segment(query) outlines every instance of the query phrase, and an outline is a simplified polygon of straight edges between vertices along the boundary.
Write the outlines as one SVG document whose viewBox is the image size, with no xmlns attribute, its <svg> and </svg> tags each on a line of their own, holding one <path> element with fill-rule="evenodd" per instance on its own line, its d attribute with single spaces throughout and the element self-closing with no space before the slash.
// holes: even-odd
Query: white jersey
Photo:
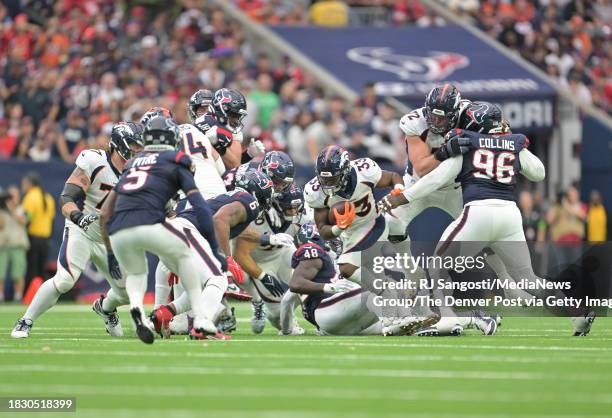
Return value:
<svg viewBox="0 0 612 418">
<path fill-rule="evenodd" d="M 76 166 L 82 170 L 89 179 L 90 184 L 85 196 L 83 212 L 86 214 L 99 214 L 102 206 L 108 195 L 117 183 L 121 173 L 110 163 L 110 154 L 102 150 L 92 149 L 81 151 L 76 161 Z M 99 220 L 97 220 L 88 227 L 84 234 L 89 238 L 98 242 L 103 242 L 100 231 Z M 73 222 L 66 218 L 66 225 L 75 226 Z"/>
<path fill-rule="evenodd" d="M 195 168 L 195 172 L 194 176 L 196 185 L 205 199 L 208 199 L 227 192 L 222 177 L 224 171 L 219 168 L 215 159 L 212 145 L 208 137 L 192 124 L 184 124 L 180 126 L 180 147 L 184 152 L 190 156 Z"/>
<path fill-rule="evenodd" d="M 268 234 L 272 235 L 276 233 L 285 233 L 294 237 L 296 236 L 300 229 L 301 225 L 313 219 L 313 218 L 304 213 L 297 223 L 290 223 L 284 230 L 271 227 L 266 216 L 256 219 L 252 224 L 259 234 Z M 258 244 L 256 248 L 251 253 L 253 260 L 258 264 L 265 263 L 275 259 L 281 256 L 281 249 L 285 247 L 279 246 L 265 245 Z"/>
<path fill-rule="evenodd" d="M 344 247 L 344 252 L 350 251 L 369 234 L 379 232 L 374 230 L 376 226 L 380 230 L 380 225 L 376 225 L 379 216 L 373 192 L 382 175 L 382 171 L 378 164 L 369 158 L 362 158 L 350 162 L 351 167 L 350 194 L 344 195 L 336 194 L 330 197 L 324 193 L 316 177 L 306 184 L 304 191 L 304 197 L 309 206 L 314 209 L 323 208 L 332 208 L 337 202 L 350 201 L 355 205 L 356 216 L 351 225 L 341 235 Z M 384 220 L 382 226 L 384 227 Z"/>
</svg>

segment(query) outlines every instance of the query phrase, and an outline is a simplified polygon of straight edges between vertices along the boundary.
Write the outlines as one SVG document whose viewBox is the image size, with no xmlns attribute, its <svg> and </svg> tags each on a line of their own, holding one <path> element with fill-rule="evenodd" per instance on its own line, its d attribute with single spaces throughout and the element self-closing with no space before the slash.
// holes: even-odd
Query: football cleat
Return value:
<svg viewBox="0 0 612 418">
<path fill-rule="evenodd" d="M 136 332 L 140 340 L 146 344 L 153 344 L 154 340 L 154 329 L 153 325 L 143 314 L 140 309 L 135 307 L 129 310 L 134 324 L 136 329 Z"/>
<path fill-rule="evenodd" d="M 191 340 L 231 340 L 233 336 L 223 334 L 223 333 L 217 331 L 216 333 L 212 334 L 207 334 L 203 332 L 196 331 L 195 328 L 192 328 L 189 334 Z"/>
<path fill-rule="evenodd" d="M 588 335 L 591 329 L 593 323 L 596 317 L 596 313 L 592 311 L 588 313 L 583 317 L 573 317 L 572 322 L 574 326 L 574 331 L 573 336 L 584 336 Z"/>
<path fill-rule="evenodd" d="M 277 335 L 282 336 L 286 336 L 305 335 L 306 333 L 304 329 L 300 326 L 295 318 L 294 319 L 293 326 L 290 332 L 285 334 L 280 329 Z"/>
<path fill-rule="evenodd" d="M 225 310 L 225 312 L 219 319 L 217 326 L 218 330 L 223 333 L 229 333 L 235 331 L 237 327 L 237 322 L 236 317 L 234 312 L 236 308 L 232 307 Z"/>
<path fill-rule="evenodd" d="M 102 306 L 104 295 L 100 295 L 100 298 L 95 301 L 92 306 L 92 310 L 99 316 L 101 317 L 105 324 L 105 327 L 108 334 L 114 337 L 122 337 L 123 335 L 122 327 L 119 320 L 116 309 L 112 312 L 108 313 L 103 310 Z"/>
<path fill-rule="evenodd" d="M 480 311 L 474 311 L 472 314 L 472 319 L 474 327 L 479 330 L 485 335 L 492 335 L 496 333 L 497 327 L 497 320 L 493 317 L 487 316 L 484 312 Z"/>
<path fill-rule="evenodd" d="M 17 321 L 10 335 L 14 338 L 28 338 L 31 330 L 33 326 L 33 320 L 22 318 Z"/>
<path fill-rule="evenodd" d="M 433 336 L 435 337 L 440 336 L 461 336 L 463 332 L 463 328 L 460 324 L 456 324 L 451 326 L 448 330 L 444 330 L 444 332 L 436 325 L 420 329 L 412 335 L 422 337 Z"/>
<path fill-rule="evenodd" d="M 204 317 L 201 317 L 194 320 L 192 329 L 194 329 L 198 332 L 202 332 L 206 334 L 210 334 L 212 335 L 217 333 L 218 331 L 212 320 Z"/>
<path fill-rule="evenodd" d="M 163 338 L 170 338 L 171 333 L 170 328 L 170 324 L 174 316 L 174 315 L 167 306 L 163 305 L 152 311 L 150 315 L 150 319 L 154 326 L 156 332 Z"/>
<path fill-rule="evenodd" d="M 385 324 L 382 329 L 383 336 L 392 336 L 411 335 L 415 333 L 416 331 L 425 327 L 430 327 L 439 321 L 440 317 L 437 315 L 432 315 L 428 317 L 413 317 L 393 318 L 389 318 L 383 321 Z"/>
<path fill-rule="evenodd" d="M 265 328 L 266 320 L 266 314 L 264 308 L 264 304 L 263 300 L 258 302 L 252 302 L 253 315 L 251 321 L 251 328 L 254 334 L 261 334 Z"/>
<path fill-rule="evenodd" d="M 252 297 L 249 293 L 238 287 L 231 278 L 227 288 L 225 292 L 224 296 L 230 299 L 241 301 L 251 301 Z"/>
</svg>

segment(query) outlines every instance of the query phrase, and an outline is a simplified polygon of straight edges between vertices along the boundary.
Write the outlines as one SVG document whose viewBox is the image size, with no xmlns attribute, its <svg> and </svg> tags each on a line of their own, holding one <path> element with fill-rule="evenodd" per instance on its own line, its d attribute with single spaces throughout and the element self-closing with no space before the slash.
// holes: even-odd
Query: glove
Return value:
<svg viewBox="0 0 612 418">
<path fill-rule="evenodd" d="M 271 226 L 278 228 L 282 226 L 283 222 L 283 220 L 276 209 L 275 208 L 271 208 L 266 211 L 269 220 L 271 224 Z"/>
<path fill-rule="evenodd" d="M 334 282 L 325 284 L 323 289 L 324 293 L 341 293 L 349 291 L 355 289 L 357 285 L 354 283 L 346 279 L 340 279 Z"/>
<path fill-rule="evenodd" d="M 118 262 L 112 251 L 108 251 L 107 258 L 108 267 L 111 278 L 115 280 L 121 280 L 122 278 L 122 273 Z"/>
<path fill-rule="evenodd" d="M 404 185 L 400 184 L 396 184 L 390 193 L 392 196 L 396 196 L 400 194 L 405 190 Z"/>
<path fill-rule="evenodd" d="M 377 204 L 377 207 L 379 211 L 384 213 L 388 213 L 395 208 L 400 205 L 408 203 L 408 201 L 402 193 L 395 194 L 391 193 L 383 197 Z"/>
<path fill-rule="evenodd" d="M 261 283 L 269 292 L 272 296 L 280 298 L 288 289 L 288 285 L 271 275 L 264 272 L 263 271 L 257 279 L 261 282 Z"/>
<path fill-rule="evenodd" d="M 238 263 L 231 256 L 227 256 L 226 270 L 232 275 L 234 282 L 240 284 L 244 283 L 244 273 L 242 269 Z"/>
<path fill-rule="evenodd" d="M 168 285 L 171 286 L 178 284 L 179 280 L 178 276 L 171 272 L 170 272 L 168 276 Z"/>
<path fill-rule="evenodd" d="M 340 214 L 335 208 L 333 209 L 336 222 L 336 226 L 342 230 L 344 230 L 350 226 L 354 219 L 356 215 L 355 206 L 352 202 L 344 202 L 344 214 Z"/>
<path fill-rule="evenodd" d="M 265 154 L 265 147 L 263 143 L 259 140 L 255 140 L 254 138 L 251 138 L 247 150 L 247 154 L 252 158 L 256 158 L 264 154 Z"/>
<path fill-rule="evenodd" d="M 284 233 L 278 233 L 273 235 L 269 235 L 269 241 L 271 245 L 287 247 L 290 247 L 294 245 L 294 240 L 292 236 L 288 234 Z"/>
<path fill-rule="evenodd" d="M 443 161 L 450 158 L 468 153 L 472 148 L 472 143 L 470 138 L 462 137 L 458 135 L 457 131 L 453 130 L 447 134 L 447 141 L 434 153 L 434 157 L 439 161 Z"/>
<path fill-rule="evenodd" d="M 85 231 L 87 231 L 88 226 L 100 218 L 97 214 L 90 214 L 86 215 L 78 210 L 75 210 L 70 213 L 70 217 L 71 221 Z"/>
<path fill-rule="evenodd" d="M 218 261 L 220 262 L 222 271 L 227 273 L 228 269 L 228 265 L 225 254 L 218 248 L 214 248 L 210 250 L 212 250 L 213 254 Z"/>
</svg>

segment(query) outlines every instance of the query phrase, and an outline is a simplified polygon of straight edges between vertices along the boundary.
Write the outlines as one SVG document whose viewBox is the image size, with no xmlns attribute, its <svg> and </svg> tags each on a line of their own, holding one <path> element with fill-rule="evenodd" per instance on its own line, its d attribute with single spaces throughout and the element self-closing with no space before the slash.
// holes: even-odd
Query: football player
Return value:
<svg viewBox="0 0 612 418">
<path fill-rule="evenodd" d="M 294 183 L 272 197 L 272 206 L 282 217 L 282 224 L 278 227 L 274 226 L 268 214 L 258 218 L 254 223 L 254 229 L 261 238 L 258 243 L 245 236 L 239 236 L 236 240 L 233 256 L 246 273 L 242 287 L 249 283 L 259 297 L 253 302 L 254 308 L 254 315 L 251 322 L 252 331 L 256 334 L 261 333 L 265 326 L 266 317 L 274 327 L 280 330 L 280 302 L 288 288 L 288 284 L 292 274 L 291 263 L 291 258 L 295 250 L 293 242 L 301 224 L 305 222 L 304 202 L 302 189 Z M 303 329 L 293 322 L 289 328 L 288 333 L 299 335 L 304 333 Z M 285 241 L 287 245 L 274 245 L 271 241 L 272 236 Z M 262 308 L 262 303 L 265 307 L 264 316 L 259 312 Z"/>
<path fill-rule="evenodd" d="M 172 271 L 178 274 L 189 298 L 194 314 L 194 331 L 201 334 L 215 335 L 217 330 L 202 301 L 202 288 L 196 264 L 191 256 L 189 241 L 184 231 L 178 230 L 165 221 L 165 208 L 168 201 L 180 190 L 184 192 L 192 207 L 199 226 L 209 244 L 211 251 L 210 258 L 218 260 L 223 271 L 227 268 L 225 256 L 220 253 L 212 221 L 211 211 L 196 187 L 191 159 L 182 152 L 175 151 L 179 134 L 178 126 L 171 118 L 157 114 L 149 119 L 143 133 L 144 151 L 131 159 L 126 167 L 126 171 L 110 194 L 103 208 L 101 227 L 106 245 L 114 249 L 121 269 L 126 274 L 126 288 L 130 302 L 130 312 L 138 336 L 144 343 L 152 344 L 154 340 L 153 324 L 144 314 L 143 300 L 147 281 L 147 266 L 146 251 L 155 254 Z"/>
<path fill-rule="evenodd" d="M 93 304 L 93 310 L 103 319 L 108 333 L 112 336 L 122 336 L 123 332 L 115 308 L 128 302 L 125 286 L 125 281 L 122 277 L 112 252 L 107 254 L 102 238 L 98 219 L 101 207 L 118 180 L 127 162 L 133 154 L 142 151 L 142 125 L 131 122 L 119 122 L 113 126 L 109 143 L 110 151 L 91 149 L 82 151 L 77 159 L 75 168 L 65 184 L 61 195 L 62 213 L 66 219 L 63 240 L 58 258 L 57 271 L 53 277 L 42 284 L 24 315 L 17 323 L 11 334 L 14 338 L 24 338 L 28 337 L 34 321 L 41 315 L 57 303 L 60 296 L 71 289 L 90 260 L 105 277 L 111 286 L 106 296 L 102 296 Z"/>
<path fill-rule="evenodd" d="M 533 281 L 537 279 L 531 265 L 531 259 L 527 245 L 508 245 L 508 242 L 525 243 L 521 214 L 516 204 L 516 182 L 519 173 L 531 181 L 542 181 L 546 175 L 543 163 L 527 149 L 529 142 L 525 135 L 511 133 L 507 122 L 503 120 L 500 107 L 490 104 L 484 106 L 476 104 L 470 107 L 469 111 L 472 115 L 471 128 L 483 133 L 470 132 L 457 129 L 448 134 L 449 140 L 460 137 L 467 151 L 444 161 L 437 167 L 399 195 L 386 195 L 381 202 L 381 207 L 386 211 L 417 201 L 456 179 L 461 183 L 464 206 L 459 218 L 450 224 L 444 232 L 436 249 L 436 255 L 455 254 L 459 247 L 454 242 L 469 242 L 461 247 L 461 255 L 475 255 L 485 247 L 491 247 L 501 259 L 511 276 L 527 278 Z M 588 335 L 595 317 L 593 312 L 580 312 L 573 319 L 575 335 Z M 441 269 L 429 271 L 433 280 L 448 279 L 448 271 Z M 536 296 L 544 298 L 550 295 L 564 297 L 562 293 L 541 291 Z"/>
<path fill-rule="evenodd" d="M 387 324 L 369 309 L 374 295 L 350 280 L 339 279 L 333 259 L 329 254 L 326 244 L 317 231 L 316 225 L 312 222 L 307 222 L 301 227 L 297 237 L 298 247 L 292 258 L 291 266 L 294 270 L 289 285 L 291 293 L 300 295 L 302 299 L 302 306 L 304 318 L 314 325 L 322 335 L 410 335 L 417 329 L 434 324 L 440 318 L 434 315 L 426 318 L 408 317 L 396 320 Z M 285 316 L 293 311 L 282 309 L 283 323 L 287 322 Z"/>
<path fill-rule="evenodd" d="M 400 174 L 383 170 L 372 159 L 364 158 L 350 161 L 348 152 L 339 146 L 330 145 L 319 153 L 316 163 L 316 177 L 306 184 L 304 191 L 305 200 L 314 211 L 314 218 L 319 232 L 324 240 L 330 240 L 340 237 L 343 244 L 343 253 L 337 258 L 342 276 L 357 283 L 361 284 L 361 251 L 371 247 L 375 242 L 387 239 L 387 228 L 384 216 L 378 212 L 373 193 L 376 188 L 390 188 L 399 189 L 404 186 Z M 341 215 L 334 207 L 335 225 L 329 222 L 330 209 L 339 202 L 344 202 L 344 211 Z"/>
<path fill-rule="evenodd" d="M 403 179 L 406 188 L 438 166 L 442 161 L 467 151 L 468 147 L 458 145 L 459 137 L 453 137 L 450 142 L 444 143 L 444 136 L 452 129 L 457 127 L 460 120 L 464 119 L 466 111 L 471 103 L 469 100 L 462 100 L 460 93 L 453 84 L 445 83 L 444 85 L 433 88 L 426 97 L 425 105 L 403 116 L 400 121 L 400 129 L 404 132 L 408 162 Z M 460 185 L 452 179 L 448 183 L 408 206 L 400 206 L 385 216 L 389 229 L 389 241 L 395 244 L 395 250 L 410 254 L 410 242 L 407 233 L 407 228 L 411 221 L 424 210 L 430 207 L 437 207 L 449 214 L 453 219 L 457 219 L 461 212 L 463 204 Z M 462 327 L 469 327 L 473 321 L 469 318 L 456 318 L 452 320 L 445 318 L 437 324 L 439 333 L 446 334 L 454 333 Z M 487 257 L 487 262 L 499 278 L 512 280 L 497 254 L 492 254 Z M 417 281 L 425 276 L 425 272 L 419 268 L 412 278 Z M 522 292 L 518 290 L 518 296 L 524 296 Z"/>
</svg>

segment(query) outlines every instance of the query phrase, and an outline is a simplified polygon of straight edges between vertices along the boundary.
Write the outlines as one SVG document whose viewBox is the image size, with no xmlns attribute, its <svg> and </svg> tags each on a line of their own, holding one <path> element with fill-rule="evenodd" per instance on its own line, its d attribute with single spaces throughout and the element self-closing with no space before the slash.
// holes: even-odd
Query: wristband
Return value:
<svg viewBox="0 0 612 418">
<path fill-rule="evenodd" d="M 262 271 L 257 278 L 257 280 L 262 280 L 266 275 L 265 271 Z"/>
<path fill-rule="evenodd" d="M 338 237 L 342 234 L 343 230 L 336 225 L 333 225 L 331 229 L 332 234 L 336 237 Z"/>
<path fill-rule="evenodd" d="M 72 210 L 74 211 L 70 212 L 69 217 L 72 222 L 76 224 L 78 224 L 80 220 L 83 216 L 82 212 L 78 210 Z"/>
</svg>

